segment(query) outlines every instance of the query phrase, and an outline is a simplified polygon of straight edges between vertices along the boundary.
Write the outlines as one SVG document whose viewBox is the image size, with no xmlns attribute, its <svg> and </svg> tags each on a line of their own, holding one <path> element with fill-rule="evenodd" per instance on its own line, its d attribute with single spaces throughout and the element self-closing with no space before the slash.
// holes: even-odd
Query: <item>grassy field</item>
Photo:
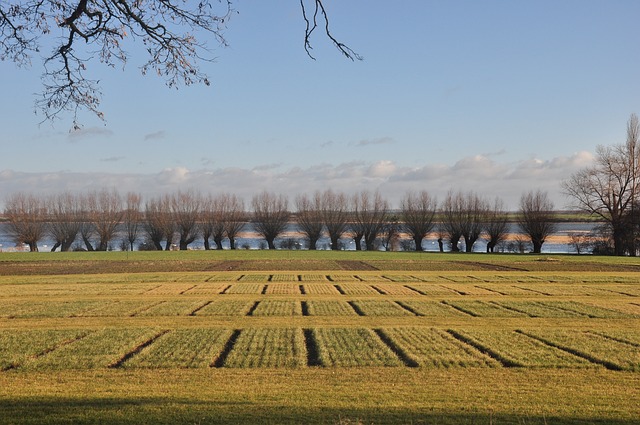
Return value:
<svg viewBox="0 0 640 425">
<path fill-rule="evenodd" d="M 428 424 L 635 424 L 640 416 L 640 259 L 578 256 L 258 251 L 144 253 L 0 253 L 0 423 L 23 424 L 60 423 L 271 423 L 368 424 L 397 423 Z"/>
</svg>

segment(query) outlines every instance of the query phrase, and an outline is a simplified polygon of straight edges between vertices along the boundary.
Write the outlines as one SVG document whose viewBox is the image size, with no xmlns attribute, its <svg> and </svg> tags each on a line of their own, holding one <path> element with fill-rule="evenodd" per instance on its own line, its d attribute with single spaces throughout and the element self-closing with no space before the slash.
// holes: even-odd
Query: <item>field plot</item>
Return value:
<svg viewBox="0 0 640 425">
<path fill-rule="evenodd" d="M 371 286 L 363 283 L 340 283 L 335 285 L 337 290 L 342 294 L 349 295 L 380 295 L 380 292 L 376 290 Z"/>
<path fill-rule="evenodd" d="M 324 366 L 339 367 L 374 366 L 401 366 L 402 362 L 398 357 L 380 338 L 373 330 L 362 328 L 314 328 L 311 333 L 316 343 L 317 353 L 319 363 Z"/>
<path fill-rule="evenodd" d="M 204 300 L 171 300 L 161 302 L 137 313 L 136 316 L 187 316 L 198 310 L 208 302 Z"/>
<path fill-rule="evenodd" d="M 403 327 L 386 329 L 381 330 L 398 348 L 408 358 L 418 366 L 425 367 L 496 367 L 500 365 L 496 360 L 474 348 L 456 339 L 443 330 L 430 328 Z"/>
<path fill-rule="evenodd" d="M 156 329 L 150 328 L 111 328 L 93 332 L 71 343 L 63 345 L 48 353 L 24 364 L 24 368 L 30 370 L 88 369 L 111 367 L 117 367 L 133 353 L 140 347 L 152 341 L 162 333 Z"/>
<path fill-rule="evenodd" d="M 186 368 L 211 367 L 224 349 L 225 345 L 231 336 L 232 331 L 224 329 L 177 329 L 166 333 L 159 337 L 152 343 L 123 363 L 123 367 L 132 368 L 142 367 L 147 368 Z"/>
<path fill-rule="evenodd" d="M 306 283 L 302 285 L 304 290 L 305 294 L 322 295 L 341 295 L 336 286 L 328 282 L 326 283 Z"/>
<path fill-rule="evenodd" d="M 536 293 L 526 288 L 514 285 L 502 284 L 490 283 L 492 284 L 484 284 L 474 285 L 478 288 L 492 292 L 500 295 L 511 296 L 530 296 Z"/>
<path fill-rule="evenodd" d="M 355 311 L 364 316 L 414 316 L 416 315 L 395 302 L 387 300 L 355 300 L 348 303 L 353 307 Z"/>
<path fill-rule="evenodd" d="M 289 368 L 306 366 L 307 362 L 307 355 L 303 331 L 295 328 L 250 328 L 241 330 L 234 342 L 231 350 L 222 363 L 223 367 L 238 368 L 274 368 L 285 367 Z"/>
<path fill-rule="evenodd" d="M 526 330 L 522 330 L 523 334 L 533 337 L 549 345 L 563 350 L 596 363 L 601 364 L 610 369 L 617 370 L 621 370 L 640 371 L 640 349 L 636 344 L 623 342 L 623 339 L 615 339 L 605 336 L 606 332 L 603 334 L 585 331 L 553 330 L 547 330 L 537 329 L 532 331 Z"/>
<path fill-rule="evenodd" d="M 196 287 L 197 285 L 190 283 L 171 283 L 160 285 L 144 293 L 147 295 L 177 295 L 182 294 Z"/>
<path fill-rule="evenodd" d="M 153 301 L 131 300 L 127 300 L 123 300 L 108 302 L 104 302 L 92 308 L 77 314 L 74 316 L 81 317 L 125 317 L 134 316 L 140 312 L 150 308 L 157 303 Z"/>
<path fill-rule="evenodd" d="M 81 330 L 22 330 L 6 331 L 0 331 L 0 371 L 6 371 L 6 370 L 19 367 L 28 361 L 44 355 L 62 345 L 70 343 L 84 336 L 89 332 Z"/>
<path fill-rule="evenodd" d="M 438 284 L 422 284 L 412 283 L 405 285 L 410 289 L 414 290 L 420 294 L 428 296 L 442 296 L 461 295 L 458 293 L 451 289 Z"/>
<path fill-rule="evenodd" d="M 493 330 L 489 331 L 476 329 L 464 331 L 454 330 L 449 331 L 456 338 L 469 344 L 481 351 L 486 353 L 506 367 L 565 368 L 573 368 L 596 367 L 598 366 L 584 359 L 543 343 L 518 332 L 507 329 Z"/>
<path fill-rule="evenodd" d="M 419 293 L 407 286 L 400 284 L 378 283 L 380 284 L 375 284 L 371 285 L 375 290 L 382 293 L 386 295 L 418 295 Z"/>
<path fill-rule="evenodd" d="M 302 309 L 300 301 L 288 300 L 265 300 L 259 302 L 257 306 L 250 314 L 253 316 L 302 316 Z"/>
<path fill-rule="evenodd" d="M 224 283 L 231 282 L 235 282 L 239 280 L 243 275 L 241 274 L 215 274 L 204 280 L 207 282 L 220 282 Z"/>
<path fill-rule="evenodd" d="M 263 282 L 265 283 L 270 281 L 271 275 L 269 274 L 246 274 L 241 277 L 238 281 L 243 283 L 256 282 Z"/>
<path fill-rule="evenodd" d="M 251 308 L 254 306 L 255 302 L 250 301 L 232 300 L 215 300 L 204 305 L 194 313 L 197 316 L 243 316 L 247 315 Z"/>
<path fill-rule="evenodd" d="M 400 283 L 415 282 L 423 282 L 423 279 L 417 277 L 412 275 L 396 274 L 386 274 L 382 276 L 391 281 Z"/>
<path fill-rule="evenodd" d="M 299 280 L 303 282 L 326 282 L 327 278 L 325 274 L 319 273 L 305 273 L 299 275 Z"/>
<path fill-rule="evenodd" d="M 20 318 L 58 318 L 78 316 L 89 310 L 109 304 L 109 301 L 83 300 L 76 301 L 50 301 L 36 302 L 29 306 L 21 302 L 15 306 L 18 308 L 14 311 L 11 306 L 7 306 L 7 317 Z"/>
<path fill-rule="evenodd" d="M 283 283 L 268 283 L 264 292 L 266 294 L 270 294 L 293 295 L 297 295 L 301 294 L 300 287 L 298 284 L 294 284 L 290 283 L 289 284 Z"/>
<path fill-rule="evenodd" d="M 265 285 L 256 283 L 252 284 L 248 283 L 236 283 L 238 284 L 233 284 L 223 293 L 228 294 L 261 294 L 265 287 Z"/>
<path fill-rule="evenodd" d="M 457 317 L 468 316 L 468 314 L 456 309 L 449 305 L 438 301 L 414 300 L 404 300 L 399 303 L 419 316 L 432 317 Z"/>
<path fill-rule="evenodd" d="M 446 301 L 446 304 L 462 312 L 475 317 L 528 317 L 529 315 L 525 313 L 512 310 L 494 303 L 477 300 L 468 300 L 461 301 L 455 300 L 453 301 Z"/>
<path fill-rule="evenodd" d="M 297 274 L 273 274 L 272 276 L 271 274 L 269 281 L 272 282 L 297 282 L 299 281 L 298 276 Z"/>
<path fill-rule="evenodd" d="M 308 314 L 312 316 L 353 316 L 357 314 L 351 305 L 345 301 L 337 300 L 311 300 L 305 302 L 307 307 Z"/>
<path fill-rule="evenodd" d="M 219 294 L 230 285 L 223 283 L 200 283 L 192 287 L 181 293 L 183 295 L 212 295 Z"/>
<path fill-rule="evenodd" d="M 588 316 L 572 309 L 565 308 L 561 308 L 561 305 L 555 302 L 518 301 L 501 301 L 497 302 L 492 302 L 492 304 L 508 309 L 514 312 L 527 315 L 531 317 L 542 317 L 551 318 L 555 317 L 559 318 L 582 317 L 586 317 Z M 572 303 L 578 305 L 580 303 Z"/>
<path fill-rule="evenodd" d="M 470 295 L 474 296 L 483 295 L 495 295 L 497 294 L 493 291 L 477 286 L 474 284 L 447 283 L 443 283 L 442 286 L 446 288 L 451 290 L 460 295 Z"/>
</svg>

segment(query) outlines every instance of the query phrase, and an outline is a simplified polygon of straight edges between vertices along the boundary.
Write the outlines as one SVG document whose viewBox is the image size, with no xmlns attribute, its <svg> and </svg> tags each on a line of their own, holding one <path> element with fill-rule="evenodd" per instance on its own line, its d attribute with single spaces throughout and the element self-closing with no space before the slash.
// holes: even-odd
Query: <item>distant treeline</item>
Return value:
<svg viewBox="0 0 640 425">
<path fill-rule="evenodd" d="M 429 234 L 437 233 L 440 251 L 446 246 L 455 251 L 472 252 L 475 242 L 482 237 L 487 241 L 487 252 L 492 252 L 507 238 L 508 222 L 515 222 L 533 252 L 539 252 L 547 237 L 555 231 L 555 224 L 560 218 L 545 192 L 532 191 L 522 194 L 518 212 L 507 212 L 500 198 L 488 200 L 473 192 L 450 191 L 440 203 L 426 191 L 408 193 L 402 198 L 399 209 L 393 210 L 379 192 L 364 191 L 351 195 L 331 190 L 296 196 L 291 203 L 287 196 L 265 191 L 253 196 L 248 207 L 242 199 L 233 194 L 204 195 L 193 190 L 177 192 L 145 199 L 138 193 L 121 194 L 116 190 L 97 190 L 84 193 L 67 192 L 46 196 L 39 196 L 27 193 L 15 193 L 6 199 L 4 217 L 15 244 L 27 245 L 30 251 L 37 251 L 39 242 L 46 237 L 54 241 L 51 251 L 79 249 L 91 251 L 106 251 L 118 236 L 121 249 L 145 249 L 168 250 L 174 247 L 185 250 L 196 240 L 202 240 L 205 249 L 223 249 L 224 240 L 230 249 L 236 249 L 236 238 L 248 221 L 269 249 L 276 249 L 275 240 L 283 235 L 288 225 L 293 223 L 312 251 L 321 238 L 328 238 L 332 250 L 344 249 L 342 243 L 345 238 L 353 240 L 356 250 L 388 250 L 397 249 L 423 251 L 422 240 Z"/>
</svg>

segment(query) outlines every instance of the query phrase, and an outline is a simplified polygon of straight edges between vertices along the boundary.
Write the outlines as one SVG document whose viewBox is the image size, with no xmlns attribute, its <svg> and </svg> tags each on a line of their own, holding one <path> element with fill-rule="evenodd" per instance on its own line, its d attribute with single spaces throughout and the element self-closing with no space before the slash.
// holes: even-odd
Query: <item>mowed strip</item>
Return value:
<svg viewBox="0 0 640 425">
<path fill-rule="evenodd" d="M 522 330 L 521 333 L 546 344 L 614 370 L 640 371 L 640 347 L 634 342 L 620 338 L 609 337 L 606 332 L 601 333 L 586 331 L 578 331 L 559 329 L 550 330 L 537 329 L 533 330 Z"/>
<path fill-rule="evenodd" d="M 402 366 L 402 362 L 399 358 L 380 338 L 373 330 L 364 328 L 314 328 L 310 333 L 315 342 L 317 353 L 318 363 L 324 366 L 331 367 L 385 366 Z"/>
<path fill-rule="evenodd" d="M 248 328 L 240 331 L 222 365 L 223 367 L 238 368 L 291 368 L 302 367 L 307 364 L 307 353 L 302 329 L 294 328 Z"/>
<path fill-rule="evenodd" d="M 61 346 L 75 341 L 87 335 L 90 331 L 82 330 L 12 330 L 10 331 L 4 330 L 0 332 L 0 370 L 3 371 L 19 367 L 28 361 L 33 360 L 50 352 Z"/>
<path fill-rule="evenodd" d="M 163 332 L 153 328 L 108 328 L 89 333 L 88 335 L 73 342 L 62 346 L 25 364 L 23 368 L 30 370 L 90 369 L 110 367 L 116 367 L 140 347 L 151 342 Z"/>
<path fill-rule="evenodd" d="M 123 367 L 130 368 L 193 368 L 210 367 L 220 355 L 233 331 L 226 329 L 176 329 L 162 335 L 130 359 L 123 363 Z"/>
<path fill-rule="evenodd" d="M 500 365 L 496 360 L 474 348 L 458 340 L 443 330 L 431 328 L 402 327 L 381 329 L 403 354 L 414 362 L 417 366 L 426 367 L 496 367 Z"/>
<path fill-rule="evenodd" d="M 467 343 L 492 357 L 507 367 L 550 368 L 575 368 L 596 367 L 596 365 L 580 357 L 576 356 L 510 329 L 484 330 L 479 329 L 465 330 L 456 329 L 448 332 L 459 340 Z"/>
</svg>

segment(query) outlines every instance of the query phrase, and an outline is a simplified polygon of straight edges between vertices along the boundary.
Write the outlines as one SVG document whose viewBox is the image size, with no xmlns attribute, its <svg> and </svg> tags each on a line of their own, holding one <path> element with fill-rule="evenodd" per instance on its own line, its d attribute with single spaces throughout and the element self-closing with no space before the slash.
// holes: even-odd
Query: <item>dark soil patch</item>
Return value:
<svg viewBox="0 0 640 425">
<path fill-rule="evenodd" d="M 378 271 L 379 269 L 370 264 L 366 262 L 360 261 L 346 260 L 341 261 L 335 261 L 341 270 L 354 271 Z"/>
</svg>

